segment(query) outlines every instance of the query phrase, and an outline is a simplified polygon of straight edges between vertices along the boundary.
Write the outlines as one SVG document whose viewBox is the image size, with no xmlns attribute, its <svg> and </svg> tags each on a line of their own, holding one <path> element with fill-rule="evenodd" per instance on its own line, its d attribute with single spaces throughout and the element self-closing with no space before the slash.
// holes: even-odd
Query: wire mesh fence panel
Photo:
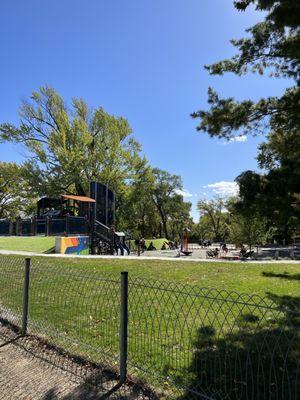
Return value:
<svg viewBox="0 0 300 400">
<path fill-rule="evenodd" d="M 6 321 L 19 327 L 21 327 L 22 323 L 23 289 L 24 285 L 24 259 L 7 256 L 1 256 L 0 261 L 0 319 L 6 322 Z"/>
<path fill-rule="evenodd" d="M 295 400 L 299 398 L 299 371 L 300 347 L 299 328 L 300 324 L 299 297 L 269 294 L 265 297 L 185 285 L 129 277 L 128 296 L 128 370 L 130 375 L 145 379 L 153 387 L 159 398 L 168 398 L 180 400 L 198 399 L 231 400 Z M 69 265 L 42 259 L 33 259 L 30 266 L 29 317 L 27 332 L 45 340 L 69 355 L 79 356 L 90 361 L 118 369 L 120 356 L 121 278 L 119 273 L 106 273 L 97 267 L 85 269 L 78 264 Z M 6 256 L 0 256 L 0 318 L 21 327 L 25 264 L 25 259 Z"/>
<path fill-rule="evenodd" d="M 132 373 L 142 375 L 155 386 L 164 387 L 165 391 L 171 398 L 184 399 L 202 398 L 211 399 L 296 399 L 298 394 L 297 381 L 299 377 L 299 302 L 291 303 L 290 299 L 271 295 L 265 298 L 196 287 L 154 282 L 137 279 L 130 279 L 129 292 L 129 361 Z"/>
<path fill-rule="evenodd" d="M 46 233 L 46 219 L 36 219 L 35 222 L 35 231 L 37 235 L 45 235 Z"/>
<path fill-rule="evenodd" d="M 68 230 L 69 234 L 87 234 L 88 232 L 88 226 L 87 219 L 83 217 L 68 217 Z"/>
<path fill-rule="evenodd" d="M 68 228 L 67 225 L 67 219 L 65 218 L 50 218 L 48 221 L 48 235 L 59 235 L 64 234 L 66 233 Z"/>
<path fill-rule="evenodd" d="M 48 265 L 42 261 L 33 261 L 31 267 L 29 322 L 29 332 L 41 336 L 70 353 L 83 357 L 92 361 L 106 363 L 110 365 L 116 364 L 119 350 L 120 292 L 120 280 L 119 276 L 90 271 L 86 273 L 64 266 Z"/>
<path fill-rule="evenodd" d="M 9 235 L 10 233 L 10 221 L 6 220 L 0 220 L 0 235 Z"/>
<path fill-rule="evenodd" d="M 32 235 L 33 221 L 30 219 L 22 219 L 24 220 L 20 220 L 20 234 L 26 236 Z"/>
</svg>

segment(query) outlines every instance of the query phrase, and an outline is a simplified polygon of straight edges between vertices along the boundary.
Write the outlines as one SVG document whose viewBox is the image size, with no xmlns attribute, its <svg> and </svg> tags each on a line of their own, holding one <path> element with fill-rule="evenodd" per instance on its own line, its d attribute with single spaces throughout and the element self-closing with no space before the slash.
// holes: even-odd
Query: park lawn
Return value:
<svg viewBox="0 0 300 400">
<path fill-rule="evenodd" d="M 46 252 L 50 249 L 55 246 L 55 237 L 42 237 L 36 236 L 32 237 L 28 236 L 29 237 L 21 236 L 23 237 L 14 236 L 12 237 L 0 237 L 0 250 L 23 251 L 42 253 Z"/>
<path fill-rule="evenodd" d="M 155 260 L 126 259 L 122 260 L 118 259 L 103 259 L 63 258 L 44 258 L 35 257 L 42 263 L 49 265 L 60 265 L 83 272 L 90 271 L 102 273 L 107 273 L 120 274 L 121 271 L 128 271 L 130 276 L 158 281 L 169 281 L 180 284 L 185 284 L 196 285 L 202 287 L 212 287 L 251 295 L 256 294 L 263 296 L 271 292 L 278 295 L 286 295 L 295 296 L 299 295 L 300 287 L 300 263 L 294 264 L 283 263 L 277 264 L 269 264 L 230 262 L 180 261 Z"/>
<path fill-rule="evenodd" d="M 23 251 L 27 251 L 39 253 L 43 253 L 54 247 L 55 243 L 55 237 L 42 237 L 36 236 L 32 237 L 28 236 L 29 237 L 22 236 L 18 237 L 17 235 L 13 237 L 0 237 L 0 250 Z M 152 240 L 154 247 L 159 251 L 163 245 L 163 243 L 167 242 L 167 239 L 161 238 L 159 239 L 146 239 L 146 245 L 148 248 Z M 134 248 L 134 241 L 132 241 L 132 248 Z"/>
<path fill-rule="evenodd" d="M 219 352 L 220 359 L 225 358 L 234 366 L 237 349 L 247 347 L 248 343 L 239 333 L 241 328 L 247 338 L 251 335 L 261 342 L 262 348 L 271 342 L 264 339 L 265 332 L 270 332 L 268 338 L 278 343 L 277 336 L 284 317 L 283 307 L 288 299 L 299 303 L 300 281 L 300 264 L 283 264 L 217 263 L 153 260 L 98 259 L 33 257 L 31 270 L 30 307 L 30 332 L 41 334 L 67 350 L 100 362 L 100 347 L 111 365 L 117 360 L 107 354 L 117 357 L 119 347 L 120 271 L 129 271 L 129 360 L 133 364 L 163 376 L 169 376 L 183 385 L 191 383 L 195 372 L 189 369 L 193 362 L 192 356 L 197 357 L 199 326 L 216 333 L 211 339 Z M 22 308 L 22 286 L 24 257 L 0 256 L 0 303 L 17 315 Z M 192 287 L 208 288 L 208 297 L 186 296 L 186 293 L 200 293 Z M 273 305 L 278 311 L 255 307 L 255 303 Z M 252 315 L 254 319 L 240 320 L 243 313 L 247 316 Z M 267 349 L 264 368 L 268 368 L 268 351 Z M 224 299 L 238 299 L 240 303 L 224 301 Z M 234 292 L 250 295 L 242 298 Z M 226 353 L 227 349 L 232 349 L 232 357 Z M 209 358 L 208 362 L 214 363 L 215 358 Z M 259 294 L 257 298 L 250 297 L 255 293 Z M 284 340 L 287 336 L 281 334 L 280 339 Z M 240 304 L 245 301 L 247 308 Z M 139 375 L 140 369 L 133 372 Z M 204 347 L 207 339 L 202 340 Z"/>
</svg>

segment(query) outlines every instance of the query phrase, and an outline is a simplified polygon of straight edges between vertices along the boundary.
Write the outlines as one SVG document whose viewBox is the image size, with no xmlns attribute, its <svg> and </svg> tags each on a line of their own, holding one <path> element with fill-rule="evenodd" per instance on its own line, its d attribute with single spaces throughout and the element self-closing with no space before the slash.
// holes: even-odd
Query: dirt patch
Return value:
<svg viewBox="0 0 300 400">
<path fill-rule="evenodd" d="M 62 355 L 59 351 L 32 337 L 22 337 L 10 327 L 0 323 L 0 399 L 11 400 L 94 400 L 105 399 L 110 391 L 118 382 L 117 373 L 102 366 L 97 366 L 93 364 L 80 362 L 67 355 Z M 158 399 L 153 393 L 137 384 L 126 384 L 111 394 L 108 399 L 130 400 L 137 399 Z"/>
</svg>

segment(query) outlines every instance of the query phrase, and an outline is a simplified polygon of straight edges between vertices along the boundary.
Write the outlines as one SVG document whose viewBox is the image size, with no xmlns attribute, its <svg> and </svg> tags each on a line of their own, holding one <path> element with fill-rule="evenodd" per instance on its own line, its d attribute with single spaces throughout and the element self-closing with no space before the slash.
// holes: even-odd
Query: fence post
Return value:
<svg viewBox="0 0 300 400">
<path fill-rule="evenodd" d="M 29 292 L 30 272 L 30 258 L 26 258 L 25 261 L 25 272 L 24 281 L 23 300 L 23 304 L 22 325 L 22 335 L 26 335 L 27 331 L 28 317 L 29 297 Z"/>
<path fill-rule="evenodd" d="M 121 314 L 120 337 L 120 384 L 122 384 L 126 381 L 127 371 L 127 349 L 128 327 L 128 272 L 121 272 Z"/>
<path fill-rule="evenodd" d="M 31 235 L 34 236 L 36 235 L 36 221 L 35 217 L 32 217 L 31 220 Z"/>
<path fill-rule="evenodd" d="M 49 230 L 50 220 L 48 216 L 46 217 L 45 226 L 45 236 L 49 236 Z"/>
<path fill-rule="evenodd" d="M 9 235 L 12 236 L 13 234 L 13 223 L 11 220 L 9 223 Z"/>
<path fill-rule="evenodd" d="M 69 234 L 69 213 L 67 213 L 66 216 L 66 227 L 65 225 L 66 231 L 66 236 L 70 235 Z"/>
</svg>

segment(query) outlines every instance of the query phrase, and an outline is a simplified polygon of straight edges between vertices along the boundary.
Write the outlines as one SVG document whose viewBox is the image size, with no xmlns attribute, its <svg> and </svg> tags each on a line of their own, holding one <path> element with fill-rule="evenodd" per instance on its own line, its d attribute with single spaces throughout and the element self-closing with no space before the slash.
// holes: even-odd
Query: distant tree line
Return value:
<svg viewBox="0 0 300 400">
<path fill-rule="evenodd" d="M 246 214 L 239 211 L 238 207 L 240 200 L 238 196 L 227 199 L 218 197 L 212 200 L 200 200 L 198 203 L 198 209 L 200 213 L 200 222 L 194 225 L 193 235 L 197 237 L 199 241 L 205 241 L 209 240 L 213 242 L 229 242 L 238 246 L 244 245 L 248 245 L 251 250 L 254 246 L 264 244 L 273 240 L 275 230 L 269 226 L 267 218 L 259 215 L 257 212 Z"/>
</svg>

